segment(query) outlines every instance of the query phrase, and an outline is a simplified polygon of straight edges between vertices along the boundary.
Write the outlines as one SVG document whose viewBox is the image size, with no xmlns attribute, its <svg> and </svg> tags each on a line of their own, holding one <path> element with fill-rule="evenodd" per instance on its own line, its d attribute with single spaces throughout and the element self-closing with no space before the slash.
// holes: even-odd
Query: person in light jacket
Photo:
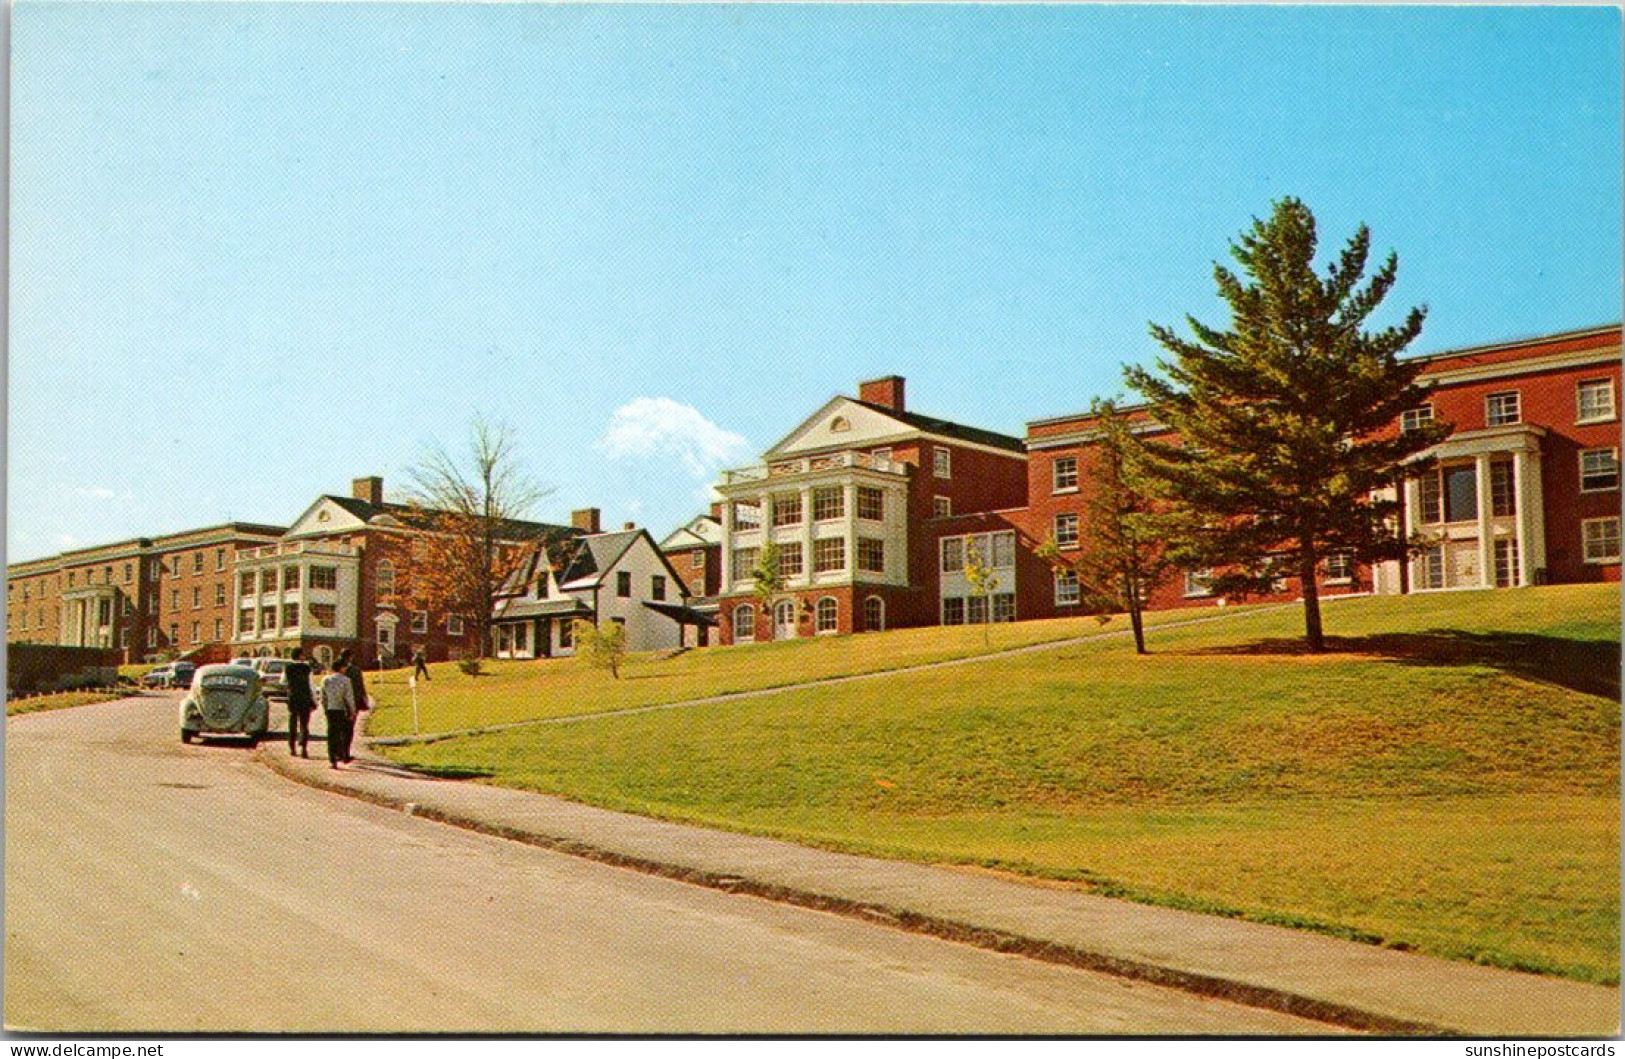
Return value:
<svg viewBox="0 0 1625 1059">
<path fill-rule="evenodd" d="M 320 683 L 326 726 L 327 748 L 331 768 L 338 769 L 341 761 L 345 760 L 356 712 L 354 689 L 350 678 L 339 665 Z"/>
</svg>

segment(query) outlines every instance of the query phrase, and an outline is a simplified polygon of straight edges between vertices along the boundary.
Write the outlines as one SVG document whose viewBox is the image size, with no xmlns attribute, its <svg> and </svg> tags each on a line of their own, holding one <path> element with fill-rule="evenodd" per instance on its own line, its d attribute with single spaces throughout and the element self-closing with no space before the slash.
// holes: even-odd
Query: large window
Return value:
<svg viewBox="0 0 1625 1059">
<path fill-rule="evenodd" d="M 1620 518 L 1616 517 L 1587 520 L 1581 522 L 1584 562 L 1591 563 L 1618 562 L 1620 558 Z"/>
<path fill-rule="evenodd" d="M 628 571 L 618 571 L 616 577 L 616 595 L 620 598 L 630 598 L 632 594 L 632 573 Z"/>
<path fill-rule="evenodd" d="M 842 518 L 845 514 L 845 487 L 818 487 L 813 492 L 813 515 L 815 522 Z"/>
<path fill-rule="evenodd" d="M 1058 547 L 1068 549 L 1078 548 L 1079 542 L 1079 516 L 1074 513 L 1062 513 L 1054 516 L 1054 536 Z"/>
<path fill-rule="evenodd" d="M 805 558 L 802 542 L 789 542 L 779 545 L 779 573 L 782 578 L 801 577 L 805 572 Z"/>
<path fill-rule="evenodd" d="M 1055 604 L 1059 606 L 1073 606 L 1079 604 L 1081 596 L 1079 580 L 1076 571 L 1068 569 L 1055 571 L 1054 580 Z"/>
<path fill-rule="evenodd" d="M 1616 416 L 1613 380 L 1608 379 L 1580 381 L 1577 385 L 1577 423 L 1603 422 L 1612 420 Z"/>
<path fill-rule="evenodd" d="M 826 573 L 846 570 L 845 538 L 828 538 L 815 541 L 813 555 L 815 573 Z"/>
<path fill-rule="evenodd" d="M 863 631 L 883 631 L 885 627 L 884 610 L 884 602 L 879 596 L 870 596 L 865 599 L 862 612 L 863 616 Z"/>
<path fill-rule="evenodd" d="M 858 561 L 858 569 L 863 572 L 878 573 L 885 573 L 885 552 L 883 540 L 870 538 L 859 538 L 857 543 Z"/>
<path fill-rule="evenodd" d="M 820 633 L 832 633 L 838 631 L 838 603 L 833 597 L 824 597 L 819 600 L 816 606 L 816 631 Z"/>
<path fill-rule="evenodd" d="M 1473 521 L 1477 519 L 1477 468 L 1471 464 L 1441 468 L 1426 474 L 1420 479 L 1420 520 L 1425 523 Z"/>
<path fill-rule="evenodd" d="M 281 570 L 283 590 L 299 590 L 301 581 L 301 567 L 297 565 L 285 565 Z"/>
<path fill-rule="evenodd" d="M 1210 580 L 1212 575 L 1211 569 L 1200 570 L 1188 571 L 1184 573 L 1183 595 L 1188 598 L 1196 598 L 1211 596 Z"/>
<path fill-rule="evenodd" d="M 952 477 L 952 450 L 935 446 L 933 450 L 933 462 L 934 474 L 936 478 L 948 479 Z"/>
<path fill-rule="evenodd" d="M 1603 449 L 1583 450 L 1580 454 L 1580 480 L 1582 492 L 1595 492 L 1618 489 L 1619 485 L 1618 449 Z"/>
<path fill-rule="evenodd" d="M 942 624 L 947 625 L 961 625 L 965 623 L 965 597 L 947 597 L 942 600 Z"/>
<path fill-rule="evenodd" d="M 278 609 L 277 605 L 262 605 L 260 627 L 262 632 L 275 630 L 277 626 Z"/>
<path fill-rule="evenodd" d="M 788 526 L 801 524 L 803 517 L 802 496 L 798 493 L 786 493 L 784 494 L 774 494 L 771 499 L 771 518 L 773 526 Z"/>
<path fill-rule="evenodd" d="M 255 612 L 253 608 L 245 608 L 239 611 L 238 630 L 239 633 L 252 633 L 254 626 L 254 616 Z"/>
<path fill-rule="evenodd" d="M 1488 395 L 1485 399 L 1485 420 L 1487 426 L 1494 426 L 1515 424 L 1521 422 L 1521 404 L 1519 391 L 1507 391 Z"/>
<path fill-rule="evenodd" d="M 284 603 L 282 612 L 283 616 L 282 626 L 289 629 L 298 628 L 300 623 L 300 608 L 298 603 Z"/>
<path fill-rule="evenodd" d="M 754 547 L 734 549 L 732 555 L 732 577 L 736 580 L 745 580 L 751 578 L 752 572 L 758 562 L 759 550 Z"/>
<path fill-rule="evenodd" d="M 733 638 L 736 643 L 751 642 L 755 637 L 755 615 L 753 606 L 746 603 L 737 607 L 733 613 Z"/>
<path fill-rule="evenodd" d="M 1517 537 L 1507 537 L 1494 540 L 1494 582 L 1497 587 L 1515 587 L 1518 583 L 1519 549 Z"/>
<path fill-rule="evenodd" d="M 884 519 L 884 493 L 882 489 L 871 487 L 859 487 L 857 497 L 858 517 L 865 520 L 880 521 Z"/>
<path fill-rule="evenodd" d="M 998 593 L 993 595 L 991 599 L 992 609 L 992 621 L 997 622 L 1013 622 L 1015 618 L 1015 597 L 1013 593 Z"/>
<path fill-rule="evenodd" d="M 1505 516 L 1509 517 L 1516 514 L 1516 501 L 1513 464 L 1511 460 L 1496 460 L 1489 465 L 1491 498 L 1491 514 L 1498 517 Z"/>
<path fill-rule="evenodd" d="M 239 594 L 246 597 L 254 595 L 256 591 L 256 576 L 254 572 L 245 572 L 240 575 L 239 582 Z"/>
<path fill-rule="evenodd" d="M 1052 466 L 1052 492 L 1059 493 L 1075 491 L 1078 487 L 1078 460 L 1076 456 L 1057 457 Z"/>
<path fill-rule="evenodd" d="M 310 588 L 320 590 L 336 590 L 338 586 L 338 571 L 336 567 L 330 566 L 311 566 L 310 571 Z"/>
<path fill-rule="evenodd" d="M 942 538 L 940 544 L 941 556 L 940 571 L 946 573 L 958 573 L 963 571 L 964 563 L 964 538 L 959 536 Z"/>
<path fill-rule="evenodd" d="M 446 623 L 448 635 L 454 637 L 462 637 L 465 633 L 465 626 L 464 619 L 461 615 L 453 614 L 447 617 Z"/>
<path fill-rule="evenodd" d="M 1422 587 L 1428 589 L 1441 589 L 1445 587 L 1445 558 L 1443 546 L 1435 546 L 1430 548 L 1423 554 L 1421 566 Z"/>
<path fill-rule="evenodd" d="M 312 624 L 318 627 L 331 629 L 336 627 L 337 609 L 336 605 L 332 604 L 312 603 L 308 609 L 309 618 Z"/>
<path fill-rule="evenodd" d="M 1412 432 L 1433 421 L 1434 411 L 1431 404 L 1425 404 L 1416 408 L 1406 410 L 1401 413 L 1400 425 L 1402 433 Z"/>
</svg>

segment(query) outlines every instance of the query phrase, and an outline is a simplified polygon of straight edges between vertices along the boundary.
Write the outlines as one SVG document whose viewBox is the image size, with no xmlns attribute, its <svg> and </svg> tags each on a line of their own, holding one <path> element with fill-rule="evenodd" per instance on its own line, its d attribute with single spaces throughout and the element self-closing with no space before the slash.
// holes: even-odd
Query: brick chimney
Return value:
<svg viewBox="0 0 1625 1059">
<path fill-rule="evenodd" d="M 905 380 L 903 376 L 893 375 L 859 383 L 859 400 L 868 403 L 885 407 L 900 412 L 905 411 Z"/>
<path fill-rule="evenodd" d="M 380 506 L 384 503 L 383 494 L 383 478 L 375 476 L 353 479 L 352 484 L 352 494 L 353 498 L 367 502 L 375 506 Z"/>
<path fill-rule="evenodd" d="M 600 509 L 594 507 L 572 511 L 571 520 L 572 527 L 590 534 L 600 533 Z"/>
<path fill-rule="evenodd" d="M 715 502 L 710 505 L 710 514 L 712 518 L 720 522 L 723 516 L 724 503 L 719 501 Z"/>
<path fill-rule="evenodd" d="M 623 524 L 623 530 L 628 531 L 636 529 L 636 522 L 628 521 Z"/>
</svg>

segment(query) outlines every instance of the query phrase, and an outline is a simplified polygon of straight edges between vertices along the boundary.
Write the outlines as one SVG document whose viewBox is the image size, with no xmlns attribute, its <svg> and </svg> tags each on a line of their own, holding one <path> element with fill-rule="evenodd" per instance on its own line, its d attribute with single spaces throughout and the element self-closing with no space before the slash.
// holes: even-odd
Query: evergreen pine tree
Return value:
<svg viewBox="0 0 1625 1059">
<path fill-rule="evenodd" d="M 1403 433 L 1394 428 L 1402 412 L 1423 403 L 1428 391 L 1416 383 L 1422 363 L 1398 359 L 1423 326 L 1425 308 L 1411 308 L 1395 327 L 1362 329 L 1394 284 L 1398 259 L 1392 253 L 1362 285 L 1371 239 L 1363 224 L 1321 278 L 1315 271 L 1316 227 L 1312 212 L 1296 198 L 1285 198 L 1230 247 L 1246 278 L 1215 264 L 1215 282 L 1233 317 L 1228 329 L 1213 328 L 1187 316 L 1194 341 L 1153 323 L 1150 333 L 1172 356 L 1158 360 L 1161 375 L 1139 368 L 1126 369 L 1128 385 L 1146 397 L 1155 418 L 1175 432 L 1178 442 L 1142 442 L 1147 467 L 1188 529 L 1171 542 L 1174 557 L 1189 569 L 1213 568 L 1212 589 L 1229 594 L 1267 591 L 1290 575 L 1301 579 L 1308 647 L 1324 649 L 1316 574 L 1323 557 L 1343 551 L 1362 564 L 1406 557 L 1421 545 L 1397 532 L 1398 502 L 1393 489 L 1407 470 L 1421 470 L 1420 454 L 1449 434 L 1450 425 L 1437 421 Z"/>
</svg>

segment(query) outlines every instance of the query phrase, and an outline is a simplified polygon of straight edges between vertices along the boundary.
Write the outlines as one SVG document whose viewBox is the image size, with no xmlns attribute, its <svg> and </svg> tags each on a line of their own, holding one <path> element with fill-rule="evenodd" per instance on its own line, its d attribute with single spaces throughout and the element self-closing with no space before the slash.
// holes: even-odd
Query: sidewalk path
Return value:
<svg viewBox="0 0 1625 1059">
<path fill-rule="evenodd" d="M 944 868 L 828 852 L 769 839 L 674 824 L 491 785 L 426 778 L 370 756 L 336 772 L 317 758 L 291 759 L 280 743 L 260 748 L 259 758 L 287 777 L 317 787 L 486 833 L 706 886 L 830 911 L 1031 957 L 1114 973 L 1377 1033 L 1511 1037 L 1613 1036 L 1620 1030 L 1620 993 L 1612 988 L 1435 959 L 1288 929 L 1149 906 Z"/>
<path fill-rule="evenodd" d="M 812 679 L 795 683 L 640 706 L 518 721 L 414 735 L 366 736 L 366 743 L 376 746 L 396 746 L 431 743 L 449 739 L 542 725 L 559 725 L 783 694 L 807 688 L 876 680 L 913 672 L 974 664 L 996 659 L 1059 649 L 1089 642 L 1133 635 L 1131 627 L 994 650 L 974 655 L 913 664 L 890 669 Z M 1203 617 L 1157 624 L 1147 632 L 1171 630 L 1300 606 L 1294 602 L 1255 607 L 1240 611 L 1218 611 L 1206 613 Z"/>
</svg>

